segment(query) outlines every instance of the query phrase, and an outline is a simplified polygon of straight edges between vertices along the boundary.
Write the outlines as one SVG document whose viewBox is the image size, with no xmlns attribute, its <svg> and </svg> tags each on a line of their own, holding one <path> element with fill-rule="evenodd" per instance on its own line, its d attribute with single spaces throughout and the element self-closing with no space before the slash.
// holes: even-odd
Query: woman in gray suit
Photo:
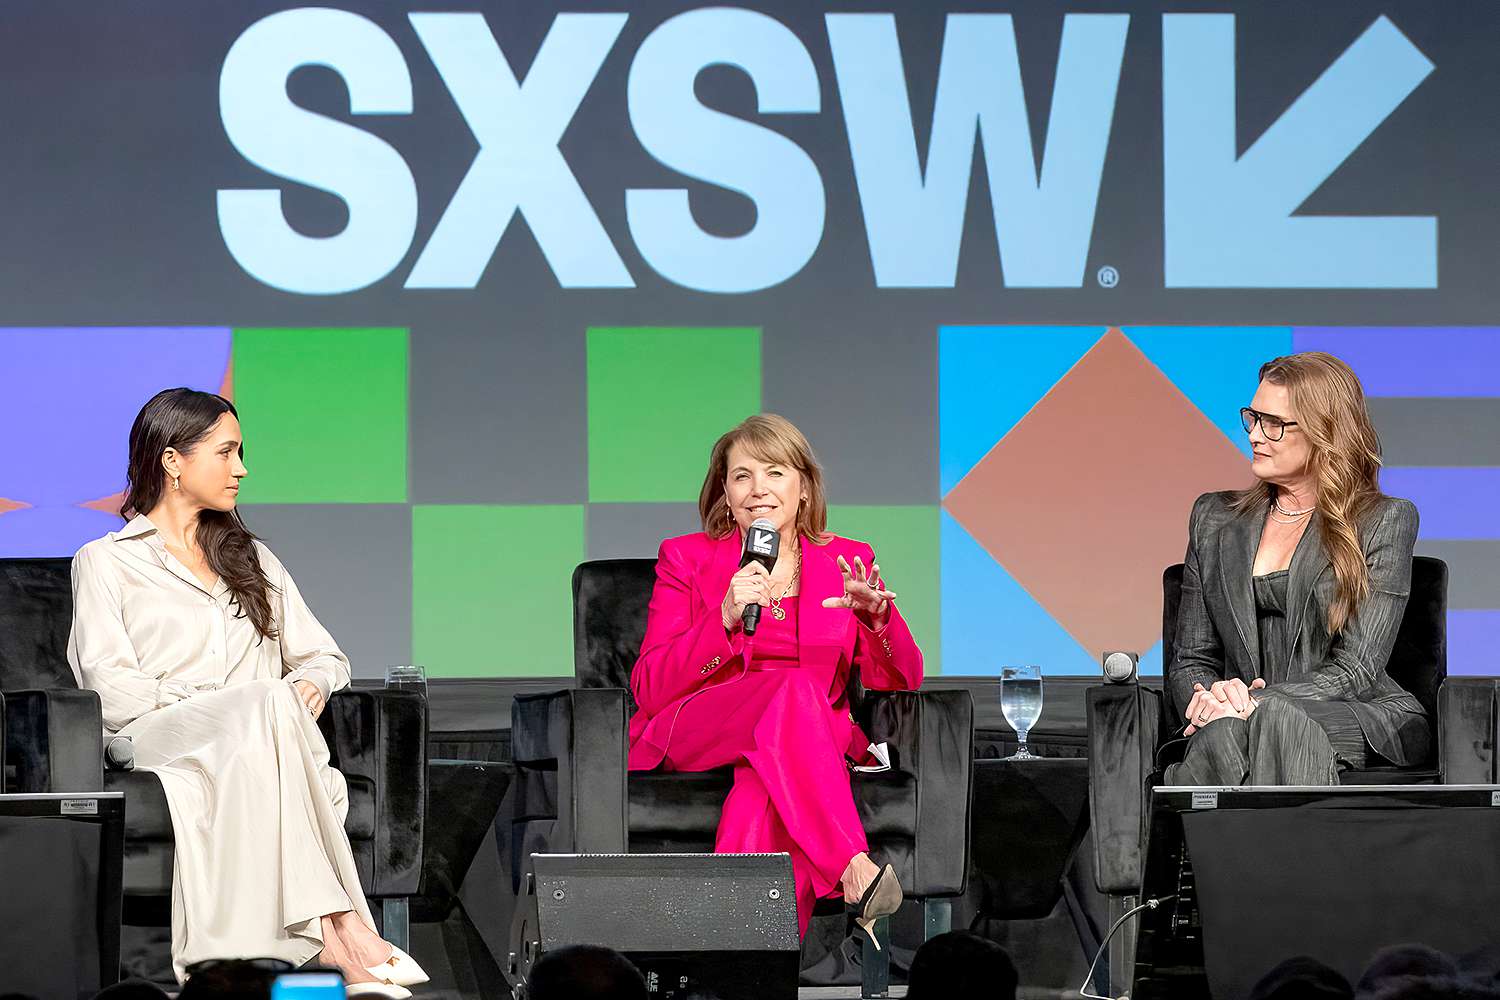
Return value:
<svg viewBox="0 0 1500 1000">
<path fill-rule="evenodd" d="M 1167 783 L 1179 785 L 1337 784 L 1339 770 L 1381 761 L 1407 765 L 1427 759 L 1431 738 L 1429 722 L 1420 703 L 1385 672 L 1407 601 L 1419 515 L 1411 502 L 1384 496 L 1379 489 L 1380 447 L 1358 379 L 1345 363 L 1327 353 L 1309 352 L 1275 359 L 1261 367 L 1259 389 L 1241 415 L 1252 446 L 1256 485 L 1245 491 L 1206 494 L 1196 502 L 1191 517 L 1171 683 L 1172 702 L 1183 710 L 1189 742 L 1185 759 L 1167 769 Z"/>
</svg>

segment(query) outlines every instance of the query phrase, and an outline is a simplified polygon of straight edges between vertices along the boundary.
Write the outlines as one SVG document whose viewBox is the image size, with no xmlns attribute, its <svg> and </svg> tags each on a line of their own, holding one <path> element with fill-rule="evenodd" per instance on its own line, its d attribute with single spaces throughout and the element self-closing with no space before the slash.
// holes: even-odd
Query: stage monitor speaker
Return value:
<svg viewBox="0 0 1500 1000">
<path fill-rule="evenodd" d="M 725 1000 L 795 1000 L 801 958 L 791 861 L 788 854 L 643 854 L 557 855 L 535 854 L 515 916 L 507 971 L 518 1000 L 528 998 L 530 974 L 544 954 L 569 945 L 603 945 L 622 953 L 642 972 L 653 1000 L 685 1000 L 698 992 Z"/>
<path fill-rule="evenodd" d="M 0 993 L 70 1000 L 85 1000 L 118 981 L 122 914 L 124 798 L 120 791 L 0 795 L 0 940 Z"/>
<path fill-rule="evenodd" d="M 1183 996 L 1242 997 L 1253 994 L 1257 980 L 1282 960 L 1300 954 L 1327 964 L 1356 983 L 1373 955 L 1382 948 L 1418 941 L 1457 957 L 1500 942 L 1500 785 L 1410 785 L 1218 787 L 1158 787 L 1153 790 L 1142 899 L 1161 902 L 1141 915 L 1131 996 L 1135 1000 L 1174 1000 Z"/>
</svg>

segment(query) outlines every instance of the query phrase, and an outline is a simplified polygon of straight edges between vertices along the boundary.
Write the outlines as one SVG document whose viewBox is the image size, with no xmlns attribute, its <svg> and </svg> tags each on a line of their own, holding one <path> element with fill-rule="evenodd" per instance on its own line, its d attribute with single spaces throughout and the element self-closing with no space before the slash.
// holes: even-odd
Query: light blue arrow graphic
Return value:
<svg viewBox="0 0 1500 1000">
<path fill-rule="evenodd" d="M 1435 217 L 1293 217 L 1296 210 L 1411 93 L 1435 67 L 1385 16 L 1380 17 L 1237 159 L 1236 130 L 1234 15 L 1168 14 L 1163 16 L 1163 83 L 1165 270 L 1167 287 L 1274 288 L 1437 288 L 1437 222 Z"/>
</svg>

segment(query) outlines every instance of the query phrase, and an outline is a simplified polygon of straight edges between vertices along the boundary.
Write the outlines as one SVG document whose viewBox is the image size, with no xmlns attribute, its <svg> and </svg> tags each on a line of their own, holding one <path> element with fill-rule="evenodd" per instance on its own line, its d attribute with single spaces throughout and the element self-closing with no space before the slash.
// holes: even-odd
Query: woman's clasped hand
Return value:
<svg viewBox="0 0 1500 1000">
<path fill-rule="evenodd" d="M 1215 682 L 1209 689 L 1200 684 L 1194 684 L 1194 693 L 1184 714 L 1188 722 L 1183 735 L 1190 735 L 1217 718 L 1228 716 L 1247 720 L 1256 708 L 1257 702 L 1250 692 L 1262 689 L 1266 686 L 1263 679 L 1257 677 L 1248 686 L 1238 678 Z"/>
</svg>

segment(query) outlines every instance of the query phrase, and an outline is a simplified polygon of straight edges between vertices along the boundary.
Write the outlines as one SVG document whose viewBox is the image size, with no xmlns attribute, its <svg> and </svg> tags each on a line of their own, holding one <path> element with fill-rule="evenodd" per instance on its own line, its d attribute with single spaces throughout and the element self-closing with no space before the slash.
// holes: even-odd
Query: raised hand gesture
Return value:
<svg viewBox="0 0 1500 1000">
<path fill-rule="evenodd" d="M 860 557 L 855 557 L 853 567 L 841 555 L 837 561 L 843 579 L 843 592 L 841 596 L 827 598 L 821 603 L 824 608 L 850 608 L 871 628 L 878 628 L 884 625 L 888 614 L 890 602 L 896 598 L 896 593 L 884 589 L 884 582 L 879 579 L 879 564 L 872 564 L 867 571 Z"/>
</svg>

